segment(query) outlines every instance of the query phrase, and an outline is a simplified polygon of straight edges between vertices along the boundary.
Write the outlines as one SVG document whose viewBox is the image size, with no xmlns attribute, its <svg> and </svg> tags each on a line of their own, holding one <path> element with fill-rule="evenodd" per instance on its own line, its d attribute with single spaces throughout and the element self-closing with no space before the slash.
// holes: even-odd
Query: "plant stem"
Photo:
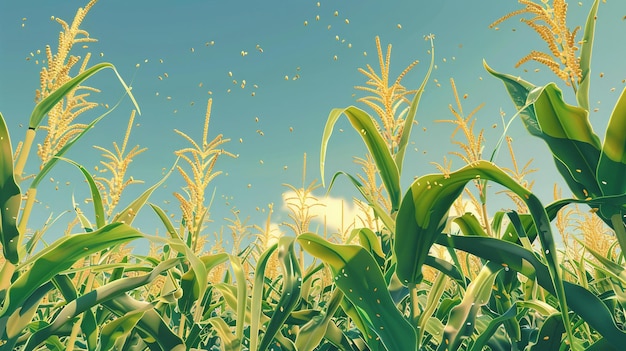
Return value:
<svg viewBox="0 0 626 351">
<path fill-rule="evenodd" d="M 0 290 L 6 290 L 11 284 L 11 278 L 14 272 L 15 272 L 16 266 L 11 263 L 12 262 L 6 261 L 5 260 L 4 264 L 0 270 Z"/>
<path fill-rule="evenodd" d="M 410 321 L 412 326 L 417 326 L 419 321 L 420 311 L 418 297 L 418 283 L 409 283 L 408 287 L 410 292 L 410 305 L 411 317 Z"/>
<path fill-rule="evenodd" d="M 35 129 L 29 128 L 26 133 L 25 139 L 18 157 L 14 170 L 14 176 L 17 178 L 16 181 L 19 184 L 22 180 L 22 174 L 32 145 L 35 137 L 36 133 Z"/>
<path fill-rule="evenodd" d="M 26 228 L 28 220 L 30 216 L 33 205 L 35 201 L 37 191 L 36 188 L 29 188 L 26 194 L 26 203 L 23 210 L 22 215 L 19 222 L 18 229 L 20 236 L 18 243 L 20 245 L 23 238 L 23 233 L 25 233 Z"/>
</svg>

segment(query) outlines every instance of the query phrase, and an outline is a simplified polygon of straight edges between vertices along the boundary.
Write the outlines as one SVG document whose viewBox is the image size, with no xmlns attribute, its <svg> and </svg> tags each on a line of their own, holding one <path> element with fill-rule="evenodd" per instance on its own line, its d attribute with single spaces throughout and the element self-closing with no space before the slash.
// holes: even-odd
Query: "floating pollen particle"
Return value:
<svg viewBox="0 0 626 351">
<path fill-rule="evenodd" d="M 233 75 L 233 74 L 230 70 L 228 73 L 229 77 L 232 77 Z"/>
<path fill-rule="evenodd" d="M 283 168 L 283 170 L 287 170 L 288 168 L 288 167 L 286 164 Z"/>
<path fill-rule="evenodd" d="M 320 7 L 321 5 L 321 3 L 319 2 L 317 2 L 317 7 Z"/>
<path fill-rule="evenodd" d="M 293 132 L 293 127 L 289 127 L 289 131 L 292 132 Z"/>
<path fill-rule="evenodd" d="M 239 142 L 242 143 L 243 143 L 243 139 L 241 138 L 239 138 Z"/>
<path fill-rule="evenodd" d="M 338 60 L 338 56 L 336 55 L 335 54 L 333 58 L 336 62 Z"/>
<path fill-rule="evenodd" d="M 190 50 L 192 53 L 195 52 L 195 49 L 192 47 Z"/>
<path fill-rule="evenodd" d="M 348 48 L 352 48 L 352 44 L 350 43 L 348 43 Z"/>
<path fill-rule="evenodd" d="M 364 56 L 367 56 L 367 52 L 365 50 L 363 53 Z"/>
<path fill-rule="evenodd" d="M 249 188 L 251 188 L 252 185 L 250 183 L 246 186 Z"/>
<path fill-rule="evenodd" d="M 467 99 L 468 95 L 467 93 L 463 95 L 463 99 Z"/>
<path fill-rule="evenodd" d="M 159 59 L 159 60 L 161 64 L 165 62 L 164 61 L 163 59 Z M 146 61 L 147 63 L 147 60 Z"/>
<path fill-rule="evenodd" d="M 100 57 L 103 57 L 104 55 L 104 54 L 102 51 L 100 54 Z"/>
<path fill-rule="evenodd" d="M 349 24 L 349 22 L 350 24 L 349 19 L 346 18 L 345 21 L 346 24 Z"/>
<path fill-rule="evenodd" d="M 261 160 L 258 162 L 262 165 L 265 163 L 263 162 L 265 161 Z"/>
<path fill-rule="evenodd" d="M 203 85 L 203 84 L 201 81 L 198 85 L 198 87 L 202 87 Z"/>
<path fill-rule="evenodd" d="M 329 26 L 328 24 L 327 29 L 330 30 L 332 26 L 330 24 Z"/>
<path fill-rule="evenodd" d="M 319 15 L 316 15 L 316 19 L 315 17 L 316 21 L 319 21 L 320 17 Z"/>
<path fill-rule="evenodd" d="M 168 73 L 164 73 L 164 77 L 167 78 L 169 77 Z"/>
<path fill-rule="evenodd" d="M 397 27 L 398 29 L 402 29 L 402 25 L 399 23 L 398 22 Z"/>
<path fill-rule="evenodd" d="M 285 80 L 289 80 L 289 79 L 288 75 L 285 75 L 284 78 Z"/>
<path fill-rule="evenodd" d="M 335 11 L 334 14 L 334 16 L 338 16 L 338 11 Z"/>
<path fill-rule="evenodd" d="M 335 37 L 336 42 L 337 41 L 339 41 L 339 37 L 337 34 Z"/>
<path fill-rule="evenodd" d="M 308 21 L 305 20 L 304 22 L 304 26 L 307 26 L 308 25 Z"/>
<path fill-rule="evenodd" d="M 259 118 L 257 117 L 255 117 L 255 122 L 258 123 L 259 122 Z"/>
<path fill-rule="evenodd" d="M 242 49 L 241 54 L 242 58 L 243 57 L 247 56 L 248 52 L 247 51 L 243 51 Z"/>
</svg>

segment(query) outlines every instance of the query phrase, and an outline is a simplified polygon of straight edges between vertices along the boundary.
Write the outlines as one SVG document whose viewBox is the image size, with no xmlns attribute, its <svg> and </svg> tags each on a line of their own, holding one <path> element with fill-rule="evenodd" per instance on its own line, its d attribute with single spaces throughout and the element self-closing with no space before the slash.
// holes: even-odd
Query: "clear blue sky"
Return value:
<svg viewBox="0 0 626 351">
<path fill-rule="evenodd" d="M 536 74 L 532 64 L 516 69 L 512 66 L 532 49 L 545 51 L 545 44 L 516 18 L 501 24 L 499 32 L 487 27 L 492 21 L 522 6 L 513 0 L 378 1 L 366 0 L 316 1 L 223 1 L 101 0 L 94 6 L 82 25 L 99 42 L 88 45 L 93 57 L 90 63 L 105 61 L 113 63 L 127 82 L 132 81 L 133 92 L 143 112 L 128 144 L 149 148 L 131 164 L 130 174 L 147 184 L 131 186 L 122 201 L 123 205 L 161 177 L 163 167 L 169 169 L 176 158 L 172 151 L 185 146 L 185 141 L 173 132 L 174 127 L 200 139 L 207 98 L 214 98 L 209 139 L 220 133 L 233 140 L 224 147 L 240 157 L 236 159 L 221 158 L 217 167 L 226 173 L 213 182 L 216 192 L 208 233 L 218 232 L 231 208 L 239 209 L 243 218 L 251 216 L 250 224 L 261 224 L 266 216 L 254 209 L 274 202 L 276 223 L 287 219 L 286 212 L 280 211 L 283 182 L 301 186 L 303 153 L 308 157 L 307 182 L 319 177 L 319 147 L 324 124 L 330 109 L 356 104 L 355 85 L 365 85 L 366 78 L 356 71 L 367 64 L 378 67 L 374 37 L 379 35 L 384 46 L 392 42 L 392 78 L 416 58 L 422 62 L 402 81 L 407 88 L 416 88 L 427 70 L 429 45 L 423 36 L 435 34 L 436 66 L 416 116 L 420 126 L 415 127 L 402 181 L 405 189 L 416 176 L 436 171 L 430 162 L 437 161 L 456 147 L 450 142 L 451 125 L 432 122 L 452 117 L 447 105 L 454 102 L 448 79 L 455 78 L 460 95 L 469 94 L 463 103 L 467 113 L 483 102 L 477 126 L 485 128 L 487 158 L 501 133 L 500 108 L 510 117 L 515 112 L 500 82 L 488 75 L 481 66 L 483 58 L 497 70 L 520 75 L 538 85 L 557 80 L 544 66 Z M 50 19 L 51 15 L 71 22 L 77 8 L 88 1 L 1 1 L 0 5 L 0 109 L 8 123 L 14 144 L 23 138 L 41 68 L 30 55 L 50 43 L 54 48 L 60 26 Z M 592 107 L 600 108 L 590 119 L 602 139 L 606 122 L 626 78 L 624 35 L 626 31 L 626 1 L 610 0 L 600 6 L 593 60 Z M 77 171 L 63 164 L 51 174 L 55 181 L 41 185 L 38 212 L 42 218 L 71 209 L 71 193 L 83 200 L 86 188 Z M 522 164 L 534 157 L 534 166 L 542 170 L 531 177 L 537 181 L 535 189 L 545 203 L 551 200 L 552 185 L 558 179 L 547 150 L 539 139 L 530 138 L 517 120 L 511 131 Z M 121 142 L 132 105 L 127 100 L 67 156 L 92 169 L 100 153 L 90 145 L 110 146 L 113 141 Z M 326 177 L 339 170 L 354 171 L 352 156 L 363 157 L 366 151 L 356 134 L 343 119 L 338 127 L 346 130 L 331 137 Z M 112 106 L 123 92 L 111 71 L 105 71 L 87 82 L 103 91 L 92 98 Z M 181 178 L 174 173 L 165 188 L 159 189 L 151 201 L 179 214 L 171 192 L 180 190 Z M 582 25 L 592 1 L 571 1 L 567 20 L 570 26 Z M 146 233 L 164 232 L 149 209 L 144 209 L 139 225 Z M 349 198 L 357 195 L 347 182 L 340 182 L 331 195 Z M 103 109 L 80 117 L 84 124 L 101 113 Z M 496 163 L 510 165 L 505 151 Z M 38 163 L 33 152 L 29 165 L 32 172 Z M 54 192 L 56 182 L 72 191 Z M 461 160 L 454 159 L 453 168 L 462 166 Z M 86 50 L 78 48 L 73 54 L 84 55 Z M 245 78 L 246 88 L 239 86 Z"/>
</svg>

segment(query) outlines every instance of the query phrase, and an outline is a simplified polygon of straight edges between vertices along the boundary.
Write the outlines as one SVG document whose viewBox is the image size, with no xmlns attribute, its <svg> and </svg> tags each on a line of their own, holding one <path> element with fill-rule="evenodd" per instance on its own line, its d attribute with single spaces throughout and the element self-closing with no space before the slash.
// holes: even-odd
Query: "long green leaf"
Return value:
<svg viewBox="0 0 626 351">
<path fill-rule="evenodd" d="M 77 234 L 60 239 L 42 251 L 40 255 L 30 259 L 23 264 L 30 264 L 29 269 L 22 274 L 8 289 L 0 314 L 0 319 L 5 318 L 21 308 L 23 302 L 41 285 L 59 273 L 69 268 L 79 259 L 112 246 L 144 237 L 140 232 L 127 225 L 119 223 L 113 223 L 91 233 Z"/>
<path fill-rule="evenodd" d="M 597 177 L 600 182 L 600 187 L 604 195 L 620 195 L 626 193 L 626 93 L 626 87 L 622 92 L 618 101 L 613 110 L 607 127 L 597 170 Z"/>
<path fill-rule="evenodd" d="M 373 122 L 373 118 L 366 112 L 354 106 L 344 108 L 338 108 L 331 110 L 325 126 L 321 145 L 320 160 L 320 167 L 322 183 L 324 186 L 324 168 L 326 156 L 327 145 L 333 130 L 334 126 L 341 115 L 345 114 L 354 128 L 361 137 L 366 145 L 368 150 L 373 157 L 386 190 L 389 195 L 393 211 L 397 210 L 399 205 L 401 195 L 399 170 L 384 140 Z"/>
<path fill-rule="evenodd" d="M 439 346 L 438 350 L 443 351 L 454 351 L 460 346 L 462 339 L 472 336 L 474 332 L 476 322 L 476 318 L 480 310 L 489 300 L 494 282 L 498 273 L 503 267 L 495 262 L 488 262 L 481 270 L 477 277 L 471 282 L 460 304 L 456 306 L 451 310 L 448 322 L 444 330 L 444 337 L 443 341 Z"/>
<path fill-rule="evenodd" d="M 368 204 L 372 209 L 376 217 L 380 218 L 380 219 L 388 230 L 392 233 L 395 233 L 395 221 L 391 217 L 381 206 L 368 192 L 358 179 L 351 175 L 345 172 L 339 171 L 334 174 L 328 187 L 329 192 L 336 180 L 339 175 L 343 175 L 346 176 L 359 192 L 368 203 Z"/>
<path fill-rule="evenodd" d="M 296 256 L 294 247 L 295 239 L 291 237 L 280 237 L 278 244 L 278 259 L 281 265 L 283 280 L 283 285 L 281 295 L 269 322 L 264 335 L 259 344 L 259 351 L 265 351 L 270 345 L 275 336 L 279 333 L 289 315 L 294 309 L 300 299 L 301 290 L 302 276 L 298 260 Z"/>
<path fill-rule="evenodd" d="M 413 124 L 419 103 L 434 66 L 435 55 L 433 40 L 434 40 L 432 35 L 430 38 L 431 47 L 430 51 L 431 55 L 431 61 L 427 72 L 421 84 L 413 98 L 407 115 L 405 119 L 403 128 L 400 140 L 398 144 L 398 150 L 395 156 L 395 160 L 399 173 L 401 175 L 403 163 Z"/>
<path fill-rule="evenodd" d="M 475 255 L 482 258 L 502 264 L 532 279 L 537 279 L 537 283 L 552 294 L 557 295 L 548 269 L 545 264 L 540 261 L 534 253 L 518 245 L 494 238 L 440 235 L 437 241 L 438 244 L 452 247 Z M 583 287 L 564 281 L 563 285 L 569 307 L 590 325 L 594 329 L 598 331 L 609 343 L 618 349 L 626 343 L 626 334 L 615 324 L 615 320 L 605 304 L 595 295 Z"/>
<path fill-rule="evenodd" d="M 29 121 L 29 129 L 33 129 L 36 130 L 47 113 L 72 90 L 79 86 L 84 81 L 102 69 L 109 68 L 113 70 L 135 106 L 139 114 L 141 114 L 140 109 L 135 100 L 130 89 L 121 77 L 113 64 L 105 62 L 97 64 L 81 73 L 51 93 L 36 105 L 31 114 Z"/>
<path fill-rule="evenodd" d="M 102 327 L 101 336 L 101 350 L 106 350 L 121 349 L 120 340 L 123 346 L 123 341 L 135 328 L 140 319 L 144 316 L 144 311 L 140 310 L 138 311 L 132 311 L 108 323 Z"/>
<path fill-rule="evenodd" d="M 313 233 L 305 233 L 298 236 L 298 241 L 307 252 L 325 262 L 330 268 L 335 279 L 335 283 L 354 306 L 372 332 L 377 334 L 382 342 L 388 350 L 417 350 L 417 338 L 415 330 L 398 310 L 387 289 L 386 283 L 378 265 L 370 253 L 360 246 L 356 245 L 340 245 L 331 243 Z"/>
<path fill-rule="evenodd" d="M 4 118 L 0 112 L 0 244 L 2 245 L 3 255 L 8 261 L 15 265 L 19 262 L 19 231 L 16 223 L 21 203 L 21 191 L 14 178 L 13 165 L 13 153 L 9 133 Z"/>
<path fill-rule="evenodd" d="M 114 216 L 113 221 L 116 222 L 120 222 L 128 224 L 131 224 L 135 218 L 137 214 L 145 204 L 154 191 L 163 184 L 175 168 L 178 160 L 177 159 L 172 167 L 163 177 L 163 178 L 156 183 L 145 191 L 137 198 L 123 210 Z"/>
<path fill-rule="evenodd" d="M 61 310 L 55 317 L 54 321 L 46 327 L 39 330 L 30 337 L 27 345 L 27 349 L 36 347 L 52 335 L 58 332 L 61 327 L 85 311 L 126 292 L 147 284 L 151 282 L 155 279 L 162 273 L 180 263 L 181 258 L 174 258 L 162 262 L 158 265 L 148 274 L 140 276 L 123 278 L 112 282 L 97 288 L 73 300 L 64 306 Z M 112 340 L 113 343 L 116 336 L 106 334 L 104 328 L 101 333 L 102 343 L 105 344 Z M 114 334 L 124 330 L 111 327 L 110 332 Z M 143 316 L 143 310 L 133 325 Z M 116 323 L 124 324 L 123 319 Z M 103 348 L 103 350 L 107 350 L 111 348 Z M 152 308 L 149 304 L 147 308 Z"/>
<path fill-rule="evenodd" d="M 75 166 L 82 172 L 84 177 L 88 184 L 90 189 L 92 201 L 94 206 L 94 211 L 96 219 L 96 225 L 98 229 L 105 225 L 105 217 L 103 204 L 101 195 L 95 181 L 89 171 L 81 165 L 69 159 L 63 158 L 59 158 Z"/>
<path fill-rule="evenodd" d="M 484 67 L 488 72 L 502 81 L 518 111 L 526 129 L 533 135 L 544 139 L 551 151 L 557 168 L 569 187 L 577 197 L 582 198 L 592 197 L 601 195 L 595 176 L 598 161 L 600 154 L 600 140 L 593 131 L 588 119 L 588 111 L 582 108 L 566 104 L 563 100 L 561 92 L 553 82 L 544 87 L 538 87 L 517 77 L 497 72 L 490 68 L 484 61 Z"/>
<path fill-rule="evenodd" d="M 589 105 L 590 68 L 595 29 L 599 0 L 595 0 L 588 15 L 581 42 L 580 59 L 581 78 L 576 95 L 577 102 L 579 106 L 588 111 L 590 110 Z"/>
<path fill-rule="evenodd" d="M 275 251 L 278 245 L 274 244 L 265 250 L 258 259 L 256 267 L 254 271 L 254 283 L 252 288 L 251 309 L 250 334 L 250 350 L 257 350 L 259 338 L 258 334 L 260 329 L 263 298 L 263 291 L 265 284 L 265 270 L 272 253 Z"/>
<path fill-rule="evenodd" d="M 161 316 L 155 310 L 150 303 L 136 300 L 125 294 L 110 300 L 103 302 L 104 306 L 118 316 L 122 316 L 130 312 L 140 310 L 144 310 L 144 314 L 137 324 L 137 330 L 151 349 L 162 350 L 183 351 L 187 349 L 182 339 L 170 329 Z"/>
</svg>

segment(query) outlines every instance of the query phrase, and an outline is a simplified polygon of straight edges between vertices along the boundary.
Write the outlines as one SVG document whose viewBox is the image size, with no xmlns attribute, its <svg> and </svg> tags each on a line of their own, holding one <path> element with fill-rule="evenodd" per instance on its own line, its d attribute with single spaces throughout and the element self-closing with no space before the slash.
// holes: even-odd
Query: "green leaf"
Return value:
<svg viewBox="0 0 626 351">
<path fill-rule="evenodd" d="M 353 127 L 362 138 L 374 160 L 386 190 L 389 195 L 392 207 L 392 211 L 397 211 L 399 204 L 401 195 L 399 170 L 384 140 L 373 122 L 373 118 L 366 112 L 354 106 L 344 108 L 339 108 L 333 109 L 330 113 L 324 129 L 321 146 L 320 159 L 320 167 L 322 183 L 324 186 L 324 169 L 327 146 L 335 124 L 342 114 L 346 115 Z"/>
<path fill-rule="evenodd" d="M 325 262 L 332 271 L 336 285 L 354 306 L 371 332 L 376 333 L 382 342 L 388 350 L 417 350 L 416 332 L 396 307 L 387 289 L 386 283 L 378 265 L 369 252 L 359 245 L 340 245 L 331 243 L 313 233 L 303 233 L 298 238 L 298 242 L 307 252 Z M 366 340 L 369 342 L 378 342 L 375 340 Z"/>
<path fill-rule="evenodd" d="M 84 177 L 88 184 L 90 189 L 92 201 L 94 206 L 94 211 L 96 219 L 96 225 L 98 229 L 105 225 L 105 217 L 103 203 L 101 195 L 95 181 L 87 169 L 86 169 L 81 165 L 69 159 L 63 158 L 59 158 L 75 166 L 82 172 Z"/>
<path fill-rule="evenodd" d="M 359 181 L 359 180 L 347 173 L 339 171 L 340 172 L 335 173 L 329 185 L 328 190 L 329 192 L 332 187 L 334 183 L 339 175 L 343 175 L 347 177 L 352 183 L 367 202 L 372 209 L 375 215 L 382 221 L 385 226 L 391 233 L 395 233 L 395 221 L 391 217 L 369 193 Z"/>
<path fill-rule="evenodd" d="M 62 326 L 69 322 L 74 318 L 84 312 L 115 297 L 149 283 L 153 281 L 162 273 L 180 263 L 181 259 L 177 258 L 173 258 L 162 262 L 158 265 L 148 274 L 135 277 L 130 277 L 119 279 L 95 289 L 71 301 L 65 305 L 55 317 L 53 322 L 44 328 L 40 329 L 30 337 L 27 345 L 27 349 L 30 347 L 34 349 L 52 335 L 58 333 Z M 102 344 L 110 342 L 115 342 L 116 336 L 106 335 L 103 327 L 101 336 L 102 340 Z M 115 333 L 122 332 L 116 327 L 111 327 L 110 332 Z M 141 315 L 134 318 L 135 322 L 141 318 L 145 309 L 143 309 Z M 108 351 L 111 348 L 101 348 Z M 122 320 L 117 323 L 125 324 Z M 151 309 L 151 305 L 146 306 Z"/>
<path fill-rule="evenodd" d="M 240 342 L 230 330 L 230 326 L 220 317 L 211 317 L 207 322 L 211 324 L 221 340 L 222 346 L 223 351 L 236 351 L 240 350 Z"/>
<path fill-rule="evenodd" d="M 435 52 L 433 42 L 433 36 L 430 37 L 431 47 L 430 51 L 431 55 L 431 62 L 427 72 L 421 84 L 413 98 L 407 115 L 405 119 L 400 140 L 398 144 L 398 150 L 395 156 L 395 162 L 397 166 L 399 174 L 401 174 L 403 163 L 413 124 L 419 103 L 434 66 L 434 54 Z"/>
<path fill-rule="evenodd" d="M 475 255 L 482 258 L 499 263 L 532 279 L 537 279 L 537 283 L 550 293 L 556 296 L 556 292 L 548 268 L 537 257 L 534 253 L 518 245 L 498 239 L 474 236 L 475 237 L 440 235 L 437 241 L 438 244 L 453 247 Z M 570 308 L 589 324 L 592 328 L 598 331 L 610 344 L 619 349 L 622 345 L 626 344 L 626 334 L 615 323 L 613 316 L 604 303 L 595 295 L 581 286 L 564 281 L 562 286 L 567 297 L 567 302 Z"/>
<path fill-rule="evenodd" d="M 136 325 L 143 316 L 145 311 L 132 311 L 104 325 L 101 332 L 101 350 L 106 350 L 121 349 L 119 342 L 120 338 L 122 341 L 132 332 Z"/>
<path fill-rule="evenodd" d="M 303 326 L 301 328 L 296 338 L 295 343 L 298 351 L 313 351 L 316 347 L 320 345 L 324 337 L 326 336 L 329 325 L 333 323 L 332 318 L 337 310 L 340 306 L 340 303 L 343 298 L 343 294 L 340 289 L 335 289 L 327 305 L 326 310 L 323 314 L 312 318 Z"/>
<path fill-rule="evenodd" d="M 576 98 L 579 106 L 588 111 L 590 110 L 589 105 L 590 68 L 596 20 L 599 0 L 595 0 L 591 8 L 587 18 L 582 40 L 580 56 L 580 67 L 582 76 L 578 86 L 578 89 L 576 93 Z"/>
<path fill-rule="evenodd" d="M 177 161 L 176 161 L 170 170 L 164 175 L 162 179 L 145 191 L 137 198 L 123 210 L 114 216 L 113 221 L 116 222 L 120 222 L 128 224 L 132 223 L 137 214 L 145 204 L 153 192 L 164 183 L 169 176 L 175 168 Z"/>
<path fill-rule="evenodd" d="M 563 319 L 561 318 L 560 313 L 556 313 L 549 316 L 544 322 L 539 331 L 536 341 L 529 344 L 529 351 L 556 351 L 560 350 L 561 342 L 561 337 L 565 330 L 563 323 Z"/>
<path fill-rule="evenodd" d="M 478 351 L 483 350 L 483 347 L 487 344 L 489 340 L 498 330 L 499 326 L 505 322 L 515 318 L 517 313 L 517 307 L 514 303 L 510 308 L 501 315 L 491 320 L 485 329 L 481 331 L 478 337 L 475 341 L 470 351 Z"/>
<path fill-rule="evenodd" d="M 396 240 L 394 244 L 394 251 L 398 263 L 396 271 L 398 277 L 404 285 L 420 283 L 422 279 L 421 269 L 431 247 L 446 225 L 448 210 L 461 193 L 468 182 L 477 179 L 493 180 L 505 186 L 523 198 L 527 198 L 531 194 L 496 166 L 486 161 L 478 161 L 448 175 L 438 174 L 425 175 L 414 181 L 404 197 L 396 219 Z"/>
<path fill-rule="evenodd" d="M 265 270 L 272 253 L 273 253 L 279 245 L 275 244 L 265 250 L 258 259 L 256 267 L 254 271 L 254 281 L 251 302 L 250 341 L 250 350 L 257 350 L 259 338 L 259 333 L 261 322 L 261 317 L 263 298 L 263 289 L 265 285 Z"/>
<path fill-rule="evenodd" d="M 588 111 L 582 108 L 566 104 L 562 98 L 562 93 L 555 84 L 551 83 L 544 87 L 538 87 L 517 77 L 496 72 L 484 62 L 485 69 L 494 76 L 502 80 L 520 115 L 526 129 L 533 135 L 544 139 L 551 151 L 557 168 L 569 187 L 577 197 L 582 198 L 592 197 L 601 195 L 595 176 L 598 161 L 600 154 L 600 140 L 593 131 L 588 119 Z"/>
<path fill-rule="evenodd" d="M 29 266 L 28 270 L 22 273 L 16 281 L 8 288 L 4 302 L 0 311 L 0 320 L 12 314 L 20 309 L 24 301 L 40 286 L 60 272 L 70 268 L 76 261 L 91 254 L 116 245 L 144 237 L 140 232 L 127 225 L 119 223 L 113 223 L 91 233 L 77 234 L 70 236 L 63 237 L 25 262 L 22 266 Z"/>
<path fill-rule="evenodd" d="M 281 237 L 278 242 L 278 259 L 281 265 L 283 280 L 283 285 L 280 298 L 268 324 L 264 335 L 260 342 L 259 350 L 264 351 L 268 348 L 275 337 L 283 326 L 289 315 L 294 309 L 300 299 L 302 276 L 299 263 L 295 253 L 294 247 L 295 239 L 290 237 Z"/>
<path fill-rule="evenodd" d="M 150 349 L 162 350 L 183 351 L 187 349 L 179 336 L 171 330 L 160 315 L 155 310 L 151 304 L 147 302 L 135 300 L 126 294 L 124 294 L 108 301 L 103 302 L 104 306 L 118 316 L 122 316 L 130 312 L 139 310 L 143 310 L 144 314 L 137 324 L 136 330 L 137 330 Z"/>
<path fill-rule="evenodd" d="M 76 76 L 51 93 L 36 105 L 31 114 L 29 122 L 29 129 L 36 130 L 47 113 L 72 90 L 79 86 L 84 81 L 102 69 L 109 68 L 113 70 L 135 106 L 139 114 L 141 114 L 140 109 L 133 96 L 130 89 L 126 84 L 117 71 L 114 65 L 110 63 L 104 62 L 95 65 Z"/>
<path fill-rule="evenodd" d="M 597 169 L 597 177 L 600 183 L 600 187 L 604 195 L 617 195 L 626 194 L 626 156 L 626 87 L 622 92 L 619 99 L 614 108 L 608 124 Z"/>
<path fill-rule="evenodd" d="M 456 306 L 451 310 L 448 322 L 444 330 L 444 338 L 438 349 L 442 351 L 455 351 L 460 345 L 463 338 L 470 337 L 474 332 L 477 314 L 480 310 L 489 300 L 491 293 L 497 274 L 503 267 L 495 262 L 488 262 L 481 270 L 477 277 L 471 282 L 460 304 Z"/>
<path fill-rule="evenodd" d="M 0 215 L 0 244 L 2 245 L 3 255 L 8 261 L 15 265 L 19 262 L 19 242 L 20 234 L 16 223 L 21 204 L 21 191 L 14 178 L 13 165 L 13 153 L 9 133 L 4 118 L 0 112 Z"/>
</svg>

